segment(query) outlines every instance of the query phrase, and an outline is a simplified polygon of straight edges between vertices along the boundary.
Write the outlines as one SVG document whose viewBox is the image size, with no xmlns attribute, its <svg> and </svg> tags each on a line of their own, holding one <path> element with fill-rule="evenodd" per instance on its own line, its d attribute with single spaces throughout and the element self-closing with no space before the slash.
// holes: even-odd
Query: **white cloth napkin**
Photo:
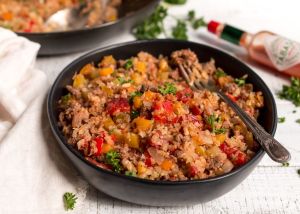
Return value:
<svg viewBox="0 0 300 214">
<path fill-rule="evenodd" d="M 64 213 L 63 196 L 64 192 L 70 192 L 77 193 L 78 201 L 75 207 L 74 213 L 83 213 L 82 206 L 87 188 L 87 183 L 82 180 L 75 169 L 62 153 L 51 133 L 47 120 L 45 102 L 48 84 L 44 73 L 34 68 L 35 59 L 40 46 L 7 30 L 0 28 L 0 143 L 0 213 L 26 213 L 30 214 L 39 213 L 45 214 L 49 213 Z"/>
</svg>

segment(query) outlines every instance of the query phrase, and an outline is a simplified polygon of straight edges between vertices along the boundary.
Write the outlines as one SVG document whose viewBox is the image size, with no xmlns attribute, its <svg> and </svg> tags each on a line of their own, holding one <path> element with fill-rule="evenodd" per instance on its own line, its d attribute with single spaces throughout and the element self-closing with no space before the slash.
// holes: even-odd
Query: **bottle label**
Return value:
<svg viewBox="0 0 300 214">
<path fill-rule="evenodd" d="M 300 44 L 296 42 L 283 37 L 278 36 L 274 35 L 269 35 L 271 36 L 266 37 L 264 41 L 264 45 L 267 53 L 271 61 L 276 68 L 280 71 L 286 70 L 300 63 Z"/>
</svg>

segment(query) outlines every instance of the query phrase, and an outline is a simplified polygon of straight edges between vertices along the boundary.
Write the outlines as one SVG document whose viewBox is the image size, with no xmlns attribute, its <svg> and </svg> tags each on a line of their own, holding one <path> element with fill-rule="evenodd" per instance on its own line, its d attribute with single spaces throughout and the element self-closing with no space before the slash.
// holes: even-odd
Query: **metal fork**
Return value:
<svg viewBox="0 0 300 214">
<path fill-rule="evenodd" d="M 217 87 L 213 80 L 208 80 L 208 82 L 200 81 L 199 78 L 195 78 L 198 74 L 193 73 L 193 71 L 188 65 L 184 64 L 178 64 L 180 71 L 182 75 L 186 81 L 193 89 L 197 90 L 201 90 L 206 89 L 210 91 L 214 92 L 225 102 L 230 106 L 241 119 L 249 129 L 250 129 L 258 143 L 259 143 L 269 156 L 273 160 L 280 163 L 285 163 L 289 161 L 291 157 L 289 151 L 278 142 L 273 136 L 266 132 L 262 126 L 260 125 L 253 119 L 233 101 L 225 94 L 223 93 L 221 89 Z"/>
</svg>

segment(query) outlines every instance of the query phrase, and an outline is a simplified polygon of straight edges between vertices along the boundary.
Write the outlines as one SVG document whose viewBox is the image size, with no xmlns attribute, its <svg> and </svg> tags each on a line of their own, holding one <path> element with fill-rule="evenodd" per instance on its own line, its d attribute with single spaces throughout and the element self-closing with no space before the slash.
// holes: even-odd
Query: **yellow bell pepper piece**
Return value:
<svg viewBox="0 0 300 214">
<path fill-rule="evenodd" d="M 146 66 L 145 62 L 137 61 L 135 65 L 135 70 L 141 73 L 145 73 L 146 71 Z"/>
<path fill-rule="evenodd" d="M 142 105 L 142 98 L 138 96 L 135 96 L 133 100 L 133 104 L 136 109 L 139 109 Z"/>
<path fill-rule="evenodd" d="M 206 151 L 204 147 L 202 146 L 196 146 L 195 151 L 198 155 L 205 156 L 206 155 Z"/>
<path fill-rule="evenodd" d="M 135 123 L 138 130 L 141 131 L 148 131 L 150 128 L 151 130 L 151 128 L 153 124 L 153 120 L 149 120 L 141 117 L 136 117 L 138 118 L 135 118 L 133 122 Z"/>
<path fill-rule="evenodd" d="M 85 84 L 86 86 L 87 81 L 83 75 L 81 74 L 77 74 L 74 78 L 73 83 L 73 87 L 78 88 L 80 88 L 84 86 Z"/>
<path fill-rule="evenodd" d="M 171 160 L 167 159 L 165 159 L 161 164 L 161 168 L 164 170 L 168 171 L 172 169 L 173 166 L 173 162 Z"/>
<path fill-rule="evenodd" d="M 140 140 L 138 135 L 134 133 L 127 133 L 126 140 L 127 144 L 128 142 L 129 147 L 137 149 L 139 149 L 139 144 Z"/>
<path fill-rule="evenodd" d="M 109 56 L 104 56 L 104 57 L 101 62 L 100 64 L 105 67 L 111 65 L 116 65 L 116 61 L 112 55 L 107 55 Z"/>
<path fill-rule="evenodd" d="M 103 125 L 106 130 L 110 130 L 114 125 L 115 127 L 115 125 L 114 121 L 110 118 L 106 119 L 103 123 Z"/>
<path fill-rule="evenodd" d="M 141 175 L 145 173 L 147 169 L 144 164 L 143 162 L 139 161 L 137 167 L 138 176 L 139 175 Z"/>
<path fill-rule="evenodd" d="M 113 149 L 113 146 L 109 144 L 105 143 L 102 145 L 102 148 L 101 153 L 105 153 L 104 154 L 108 152 Z"/>
<path fill-rule="evenodd" d="M 105 68 L 101 68 L 99 71 L 99 75 L 102 76 L 106 76 L 112 74 L 114 71 L 115 70 L 111 67 L 107 67 Z"/>
<path fill-rule="evenodd" d="M 156 95 L 157 94 L 151 91 L 146 91 L 143 96 L 144 96 L 144 100 L 147 101 L 152 101 L 155 97 Z"/>
<path fill-rule="evenodd" d="M 80 74 L 84 75 L 87 76 L 85 75 L 90 75 L 95 69 L 95 68 L 92 64 L 88 64 L 86 65 L 80 70 Z"/>
</svg>

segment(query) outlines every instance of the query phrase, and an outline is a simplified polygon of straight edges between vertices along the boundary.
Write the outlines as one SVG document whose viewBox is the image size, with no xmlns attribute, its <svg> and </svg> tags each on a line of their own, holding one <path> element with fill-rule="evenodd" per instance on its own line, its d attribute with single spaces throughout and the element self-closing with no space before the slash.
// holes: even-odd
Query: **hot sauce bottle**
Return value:
<svg viewBox="0 0 300 214">
<path fill-rule="evenodd" d="M 258 62 L 274 69 L 278 71 L 292 76 L 296 76 L 300 77 L 300 43 L 291 40 L 268 31 L 262 31 L 255 34 L 252 34 L 239 29 L 229 25 L 220 23 L 215 21 L 210 21 L 207 26 L 209 32 L 210 32 L 225 40 L 237 45 L 244 47 L 248 52 L 250 58 Z"/>
</svg>

